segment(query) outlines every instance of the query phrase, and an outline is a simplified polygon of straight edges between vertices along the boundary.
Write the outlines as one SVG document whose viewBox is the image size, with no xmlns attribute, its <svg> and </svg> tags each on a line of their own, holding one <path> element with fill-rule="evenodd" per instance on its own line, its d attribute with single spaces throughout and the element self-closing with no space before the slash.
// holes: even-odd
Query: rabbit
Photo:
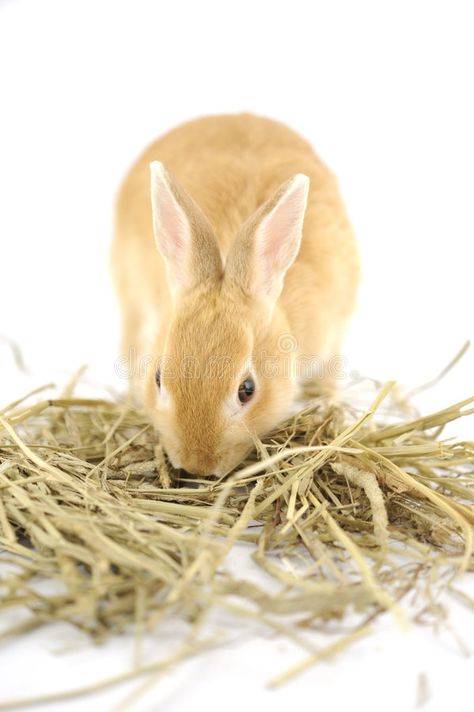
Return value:
<svg viewBox="0 0 474 712">
<path fill-rule="evenodd" d="M 247 113 L 202 117 L 177 126 L 148 147 L 131 168 L 118 191 L 112 252 L 112 269 L 123 320 L 123 347 L 135 396 L 146 409 L 172 466 L 197 476 L 223 476 L 235 469 L 252 449 L 256 436 L 263 437 L 303 406 L 302 390 L 306 381 L 317 379 L 321 392 L 337 394 L 337 368 L 331 370 L 356 301 L 360 272 L 357 244 L 333 175 L 317 156 L 310 144 L 292 129 L 275 120 Z"/>
</svg>

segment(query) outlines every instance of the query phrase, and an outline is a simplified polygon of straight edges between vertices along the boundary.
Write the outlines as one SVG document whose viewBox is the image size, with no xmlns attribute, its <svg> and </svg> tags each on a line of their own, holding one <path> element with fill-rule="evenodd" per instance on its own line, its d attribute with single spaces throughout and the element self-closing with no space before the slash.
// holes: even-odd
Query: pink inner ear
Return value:
<svg viewBox="0 0 474 712">
<path fill-rule="evenodd" d="M 263 219 L 256 232 L 257 253 L 256 258 L 256 272 L 262 288 L 269 293 L 280 286 L 286 272 L 296 257 L 300 245 L 304 215 L 306 205 L 308 186 L 308 179 L 304 176 L 296 176 L 287 191 L 269 214 Z"/>
<path fill-rule="evenodd" d="M 278 205 L 265 221 L 267 224 L 261 226 L 265 234 L 263 252 L 269 259 L 276 260 L 278 264 L 281 262 L 283 268 L 286 261 L 290 259 L 293 252 L 295 242 L 299 242 L 299 233 L 300 215 L 292 204 Z"/>
<path fill-rule="evenodd" d="M 181 209 L 174 199 L 174 198 L 168 191 L 163 195 L 158 197 L 161 228 L 160 233 L 157 237 L 160 248 L 160 242 L 162 248 L 168 259 L 181 258 L 184 254 L 186 247 L 186 238 L 187 226 Z"/>
<path fill-rule="evenodd" d="M 163 167 L 158 164 L 152 164 L 152 206 L 155 241 L 159 250 L 165 259 L 171 279 L 177 283 L 182 283 L 186 276 L 186 258 L 188 253 L 190 241 L 190 227 L 186 215 L 176 199 L 168 183 Z"/>
</svg>

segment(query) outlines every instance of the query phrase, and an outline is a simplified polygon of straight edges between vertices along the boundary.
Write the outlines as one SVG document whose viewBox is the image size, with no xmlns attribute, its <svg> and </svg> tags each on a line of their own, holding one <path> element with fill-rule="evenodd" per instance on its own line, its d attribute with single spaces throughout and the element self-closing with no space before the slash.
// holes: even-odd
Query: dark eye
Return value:
<svg viewBox="0 0 474 712">
<path fill-rule="evenodd" d="M 249 401 L 252 397 L 254 393 L 255 389 L 255 384 L 254 380 L 250 377 L 246 378 L 240 385 L 238 391 L 238 396 L 241 403 L 245 403 Z"/>
<path fill-rule="evenodd" d="M 161 386 L 161 373 L 160 369 L 158 369 L 155 374 L 155 380 L 158 387 L 159 389 Z"/>
</svg>

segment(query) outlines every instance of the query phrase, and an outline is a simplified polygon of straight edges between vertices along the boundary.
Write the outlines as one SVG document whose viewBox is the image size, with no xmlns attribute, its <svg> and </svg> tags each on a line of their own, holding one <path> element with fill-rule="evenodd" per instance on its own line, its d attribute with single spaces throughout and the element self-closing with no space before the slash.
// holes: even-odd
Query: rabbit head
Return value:
<svg viewBox="0 0 474 712">
<path fill-rule="evenodd" d="M 151 188 L 153 225 L 156 244 L 165 264 L 172 305 L 171 312 L 160 314 L 160 323 L 154 347 L 154 365 L 146 377 L 146 405 L 173 466 L 198 475 L 223 475 L 235 467 L 252 447 L 255 436 L 267 433 L 293 412 L 298 392 L 298 383 L 292 367 L 295 351 L 281 348 L 281 339 L 291 331 L 284 312 L 278 301 L 285 276 L 299 250 L 310 179 L 301 174 L 293 176 L 245 222 L 236 236 L 224 261 L 210 223 L 199 208 L 160 162 L 151 163 Z"/>
</svg>

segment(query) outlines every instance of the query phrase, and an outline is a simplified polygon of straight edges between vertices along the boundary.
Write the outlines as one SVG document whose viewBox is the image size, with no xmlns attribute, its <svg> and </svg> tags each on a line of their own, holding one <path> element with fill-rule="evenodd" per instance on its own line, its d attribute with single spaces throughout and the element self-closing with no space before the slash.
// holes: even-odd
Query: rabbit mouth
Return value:
<svg viewBox="0 0 474 712">
<path fill-rule="evenodd" d="M 179 488 L 198 489 L 203 486 L 208 486 L 210 482 L 214 482 L 219 479 L 217 475 L 210 475 L 202 476 L 191 473 L 181 468 L 177 473 L 177 476 L 174 481 L 175 486 Z"/>
</svg>

